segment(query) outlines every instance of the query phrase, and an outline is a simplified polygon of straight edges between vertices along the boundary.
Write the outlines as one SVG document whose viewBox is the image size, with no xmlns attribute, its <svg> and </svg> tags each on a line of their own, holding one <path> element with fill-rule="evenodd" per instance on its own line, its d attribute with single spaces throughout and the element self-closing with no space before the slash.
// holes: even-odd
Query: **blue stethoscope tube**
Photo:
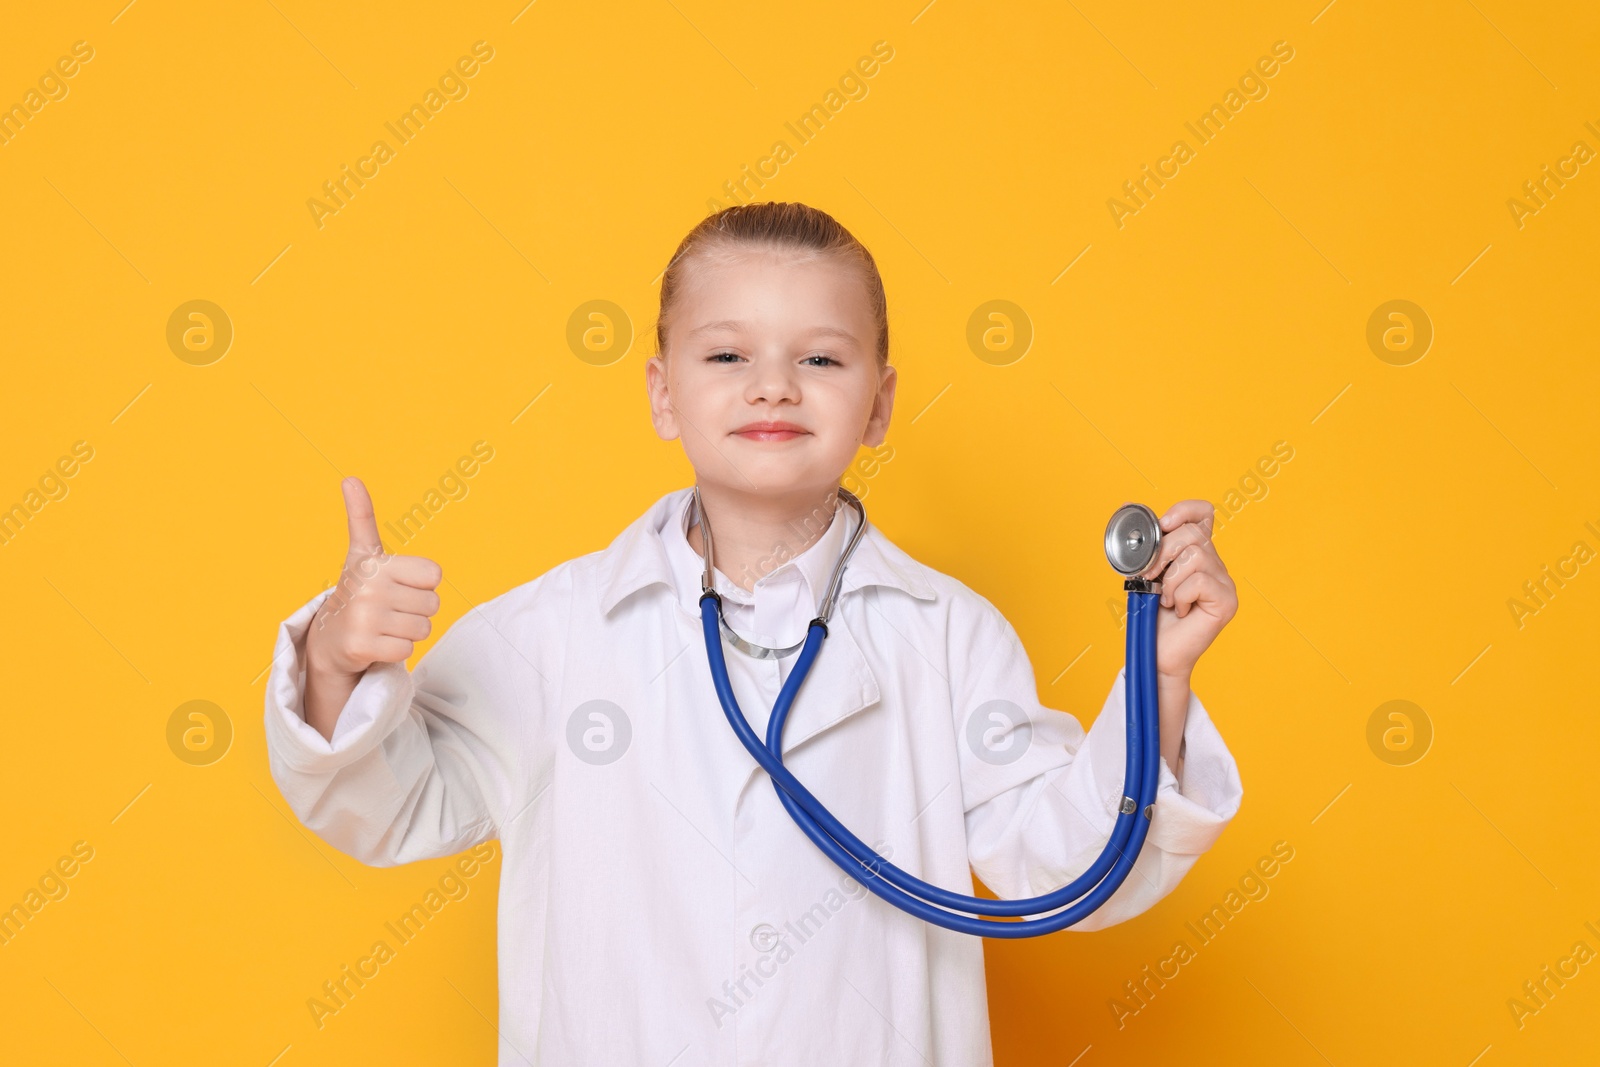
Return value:
<svg viewBox="0 0 1600 1067">
<path fill-rule="evenodd" d="M 917 878 L 885 860 L 841 824 L 782 764 L 782 734 L 787 715 L 828 631 L 820 618 L 812 621 L 803 646 L 769 718 L 765 745 L 754 734 L 733 694 L 723 653 L 717 593 L 708 591 L 699 600 L 712 679 L 726 717 L 745 748 L 771 777 L 778 797 L 801 830 L 838 865 L 876 895 L 916 917 L 948 929 L 984 937 L 1019 938 L 1052 933 L 1077 923 L 1103 904 L 1121 886 L 1135 862 L 1147 836 L 1159 780 L 1159 698 L 1155 662 L 1156 634 L 1160 593 L 1128 591 L 1125 687 L 1126 758 L 1124 796 L 1109 842 L 1094 863 L 1080 877 L 1050 893 L 1028 899 L 994 900 L 949 891 Z M 1032 915 L 1065 907 L 1052 915 L 1018 921 L 991 921 L 944 909 L 990 916 Z"/>
</svg>

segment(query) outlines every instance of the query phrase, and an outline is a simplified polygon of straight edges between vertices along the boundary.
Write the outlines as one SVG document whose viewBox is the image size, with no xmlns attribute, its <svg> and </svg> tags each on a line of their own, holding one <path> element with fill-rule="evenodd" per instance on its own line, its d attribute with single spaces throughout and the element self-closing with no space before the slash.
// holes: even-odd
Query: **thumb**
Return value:
<svg viewBox="0 0 1600 1067">
<path fill-rule="evenodd" d="M 350 554 L 365 557 L 383 554 L 383 548 L 376 524 L 373 506 L 368 492 L 359 478 L 352 476 L 344 478 L 341 484 L 347 513 Z"/>
</svg>

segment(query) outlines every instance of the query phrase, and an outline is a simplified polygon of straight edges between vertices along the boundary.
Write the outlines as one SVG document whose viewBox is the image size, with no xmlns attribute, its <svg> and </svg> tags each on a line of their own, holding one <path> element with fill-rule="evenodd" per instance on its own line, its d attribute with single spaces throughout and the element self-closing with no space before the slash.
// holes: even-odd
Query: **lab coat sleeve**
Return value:
<svg viewBox="0 0 1600 1067">
<path fill-rule="evenodd" d="M 402 663 L 374 663 L 362 675 L 341 712 L 330 743 L 304 720 L 306 636 L 318 607 L 334 590 L 328 589 L 314 597 L 280 624 L 265 699 L 265 729 L 270 773 L 295 815 L 327 843 L 365 864 L 390 866 L 450 855 L 497 836 L 517 788 L 513 759 L 522 729 L 514 686 L 526 684 L 521 672 L 505 666 L 518 658 L 490 616 L 492 601 L 463 615 L 423 654 L 414 673 Z"/>
<path fill-rule="evenodd" d="M 960 658 L 973 672 L 971 683 L 953 685 L 970 863 L 982 882 L 1002 899 L 1039 896 L 1072 881 L 1093 863 L 1109 840 L 1123 792 L 1125 768 L 1125 667 L 1119 670 L 1099 715 L 1086 735 L 1075 716 L 1040 705 L 1032 665 L 1014 628 L 991 606 L 977 622 L 968 656 Z M 1159 786 L 1148 836 L 1135 865 L 1117 891 L 1095 911 L 1068 929 L 1086 931 L 1113 925 L 1146 911 L 1171 891 L 1222 832 L 1240 807 L 1242 791 L 1237 765 L 1197 695 L 1191 693 L 1184 735 L 1184 780 L 1181 788 L 1164 758 L 1160 761 Z M 974 728 L 974 715 L 985 725 Z"/>
</svg>

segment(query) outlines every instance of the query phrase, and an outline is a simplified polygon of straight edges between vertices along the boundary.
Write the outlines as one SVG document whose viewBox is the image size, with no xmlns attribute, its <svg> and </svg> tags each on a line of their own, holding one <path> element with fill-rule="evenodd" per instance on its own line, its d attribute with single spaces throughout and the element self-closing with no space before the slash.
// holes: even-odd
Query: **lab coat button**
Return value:
<svg viewBox="0 0 1600 1067">
<path fill-rule="evenodd" d="M 750 935 L 751 944 L 759 952 L 770 952 L 778 946 L 779 940 L 778 930 L 770 924 L 763 922 L 752 928 Z"/>
</svg>

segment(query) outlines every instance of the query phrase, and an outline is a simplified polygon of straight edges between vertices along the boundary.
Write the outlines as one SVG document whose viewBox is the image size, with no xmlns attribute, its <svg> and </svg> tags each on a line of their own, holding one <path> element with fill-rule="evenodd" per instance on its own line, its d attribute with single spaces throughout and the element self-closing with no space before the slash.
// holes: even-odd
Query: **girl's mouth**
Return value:
<svg viewBox="0 0 1600 1067">
<path fill-rule="evenodd" d="M 809 432 L 794 424 L 781 421 L 767 421 L 748 424 L 733 432 L 738 436 L 757 441 L 785 441 L 805 434 Z"/>
</svg>

